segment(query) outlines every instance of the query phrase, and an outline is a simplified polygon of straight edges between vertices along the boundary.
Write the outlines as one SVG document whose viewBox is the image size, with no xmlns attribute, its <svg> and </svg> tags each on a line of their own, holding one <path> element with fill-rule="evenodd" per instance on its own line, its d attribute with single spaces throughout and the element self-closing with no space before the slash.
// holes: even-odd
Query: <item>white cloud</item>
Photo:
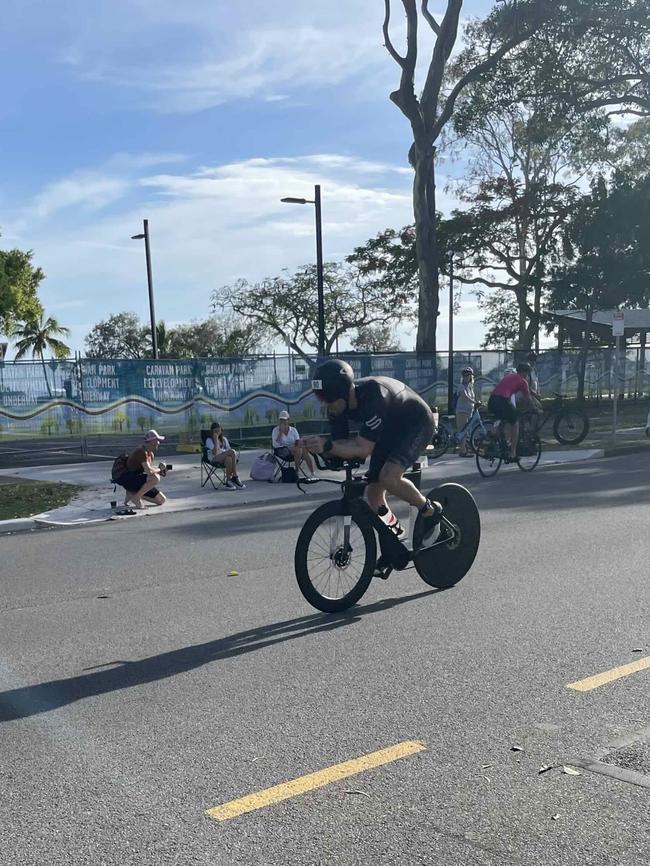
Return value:
<svg viewBox="0 0 650 866">
<path fill-rule="evenodd" d="M 271 5 L 261 0 L 239 5 L 208 0 L 187 4 L 132 2 L 128 17 L 120 14 L 115 4 L 100 0 L 77 17 L 70 8 L 66 24 L 68 33 L 67 44 L 57 52 L 57 62 L 66 65 L 72 74 L 91 81 L 107 83 L 135 93 L 138 102 L 166 113 L 195 111 L 254 96 L 269 101 L 285 101 L 301 91 L 339 85 L 360 77 L 373 79 L 373 88 L 368 88 L 366 95 L 397 79 L 397 69 L 383 45 L 383 8 L 373 0 L 351 0 L 338 4 L 323 0 L 298 3 L 293 0 L 277 0 Z M 403 15 L 396 14 L 394 28 L 397 40 L 404 29 Z"/>
<path fill-rule="evenodd" d="M 34 215 L 41 219 L 47 218 L 59 211 L 72 206 L 78 206 L 85 210 L 98 210 L 117 200 L 125 195 L 129 187 L 128 181 L 122 179 L 103 176 L 90 172 L 80 172 L 75 175 L 48 185 L 34 201 L 32 209 Z"/>
<path fill-rule="evenodd" d="M 22 229 L 24 245 L 36 249 L 36 260 L 48 275 L 41 292 L 46 309 L 73 327 L 74 348 L 83 348 L 78 332 L 81 325 L 129 308 L 145 318 L 148 312 L 143 244 L 130 239 L 146 216 L 150 224 L 157 316 L 168 321 L 184 321 L 208 316 L 211 291 L 240 277 L 254 281 L 315 260 L 314 207 L 283 204 L 279 200 L 285 196 L 312 198 L 315 182 L 322 185 L 324 251 L 326 260 L 339 260 L 385 227 L 400 227 L 412 221 L 411 179 L 393 166 L 363 160 L 353 155 L 314 154 L 299 158 L 255 159 L 199 168 L 190 172 L 124 175 L 121 179 L 130 197 L 115 201 L 109 213 L 83 211 L 75 207 L 48 211 L 28 206 Z M 48 186 L 47 191 L 67 189 L 65 180 Z M 442 191 L 440 205 L 450 208 Z M 41 203 L 47 198 L 43 193 L 35 199 Z"/>
</svg>

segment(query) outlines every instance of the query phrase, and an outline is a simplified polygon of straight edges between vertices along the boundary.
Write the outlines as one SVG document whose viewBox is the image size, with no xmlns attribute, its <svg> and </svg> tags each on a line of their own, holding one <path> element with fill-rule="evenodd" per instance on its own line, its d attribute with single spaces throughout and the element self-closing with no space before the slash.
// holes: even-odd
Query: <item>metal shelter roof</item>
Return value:
<svg viewBox="0 0 650 866">
<path fill-rule="evenodd" d="M 628 337 L 650 330 L 650 309 L 625 309 L 624 328 L 624 335 Z M 548 312 L 558 323 L 562 325 L 569 331 L 583 331 L 586 318 L 586 310 L 557 310 Z M 593 311 L 591 331 L 603 337 L 612 337 L 613 314 L 621 310 L 610 309 L 610 310 Z"/>
</svg>

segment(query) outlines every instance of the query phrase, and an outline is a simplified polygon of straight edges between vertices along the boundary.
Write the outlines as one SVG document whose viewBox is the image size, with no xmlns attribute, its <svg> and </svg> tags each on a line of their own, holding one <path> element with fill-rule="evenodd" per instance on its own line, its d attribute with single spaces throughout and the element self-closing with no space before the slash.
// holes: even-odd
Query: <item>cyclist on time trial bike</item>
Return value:
<svg viewBox="0 0 650 866">
<path fill-rule="evenodd" d="M 532 394 L 527 377 L 530 372 L 530 364 L 520 362 L 515 371 L 507 371 L 490 395 L 487 406 L 489 412 L 495 415 L 498 421 L 503 423 L 504 432 L 507 436 L 506 429 L 510 430 L 510 458 L 515 460 L 519 433 L 519 425 L 517 409 L 515 403 L 516 395 L 521 394 L 524 405 L 528 405 L 535 411 L 539 411 L 539 404 Z"/>
<path fill-rule="evenodd" d="M 441 505 L 426 498 L 404 474 L 418 458 L 430 442 L 434 433 L 434 422 L 431 410 L 425 401 L 402 382 L 389 377 L 367 377 L 355 381 L 352 367 L 344 360 L 332 359 L 317 366 L 311 387 L 316 397 L 327 405 L 332 437 L 313 436 L 305 438 L 307 448 L 314 453 L 346 459 L 364 460 L 370 455 L 367 494 L 369 505 L 400 539 L 407 534 L 386 503 L 387 492 L 418 508 L 420 514 L 431 519 L 431 528 L 424 537 L 424 544 L 431 543 L 442 512 Z M 349 438 L 349 420 L 361 423 L 357 438 Z"/>
</svg>

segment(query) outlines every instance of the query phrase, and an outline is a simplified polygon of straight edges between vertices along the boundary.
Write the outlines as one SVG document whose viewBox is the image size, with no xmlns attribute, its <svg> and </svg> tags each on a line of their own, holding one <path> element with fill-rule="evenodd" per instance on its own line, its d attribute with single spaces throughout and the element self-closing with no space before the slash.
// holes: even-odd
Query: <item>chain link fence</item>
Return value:
<svg viewBox="0 0 650 866">
<path fill-rule="evenodd" d="M 106 360 L 90 359 L 0 362 L 0 444 L 28 439 L 57 440 L 58 447 L 80 447 L 88 437 L 139 434 L 152 427 L 186 442 L 197 441 L 199 430 L 217 419 L 240 441 L 266 434 L 284 408 L 306 433 L 320 428 L 324 417 L 323 408 L 310 393 L 311 367 L 316 360 L 294 355 L 273 355 L 231 359 L 150 360 Z M 344 354 L 358 377 L 373 375 L 391 376 L 407 383 L 431 404 L 447 408 L 448 353 Z M 619 381 L 619 394 L 628 399 L 638 400 L 649 395 L 650 383 L 644 352 L 638 348 L 622 351 L 617 364 L 614 349 L 601 349 L 586 356 L 584 393 L 587 400 L 610 399 L 616 375 Z M 558 393 L 571 397 L 577 394 L 581 357 L 580 350 L 541 352 L 537 365 L 542 395 Z M 454 352 L 453 381 L 458 383 L 463 365 L 475 368 L 477 397 L 484 400 L 506 369 L 518 361 L 511 353 L 491 351 Z"/>
</svg>

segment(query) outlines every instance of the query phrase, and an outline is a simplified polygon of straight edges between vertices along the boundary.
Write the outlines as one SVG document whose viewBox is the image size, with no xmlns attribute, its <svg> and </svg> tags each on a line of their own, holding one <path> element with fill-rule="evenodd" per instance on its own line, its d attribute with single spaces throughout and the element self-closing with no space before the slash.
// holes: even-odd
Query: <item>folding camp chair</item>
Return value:
<svg viewBox="0 0 650 866">
<path fill-rule="evenodd" d="M 282 454 L 283 449 L 273 449 L 273 455 L 276 466 L 274 473 L 271 479 L 272 482 L 277 482 L 281 480 L 282 472 L 283 469 L 294 468 L 298 476 L 303 480 L 308 479 L 304 461 L 298 468 L 295 464 L 295 461 L 292 455 L 287 456 Z"/>
<path fill-rule="evenodd" d="M 293 456 L 286 456 L 282 453 L 285 449 L 273 449 L 273 454 L 275 465 L 274 474 L 270 480 L 274 483 L 281 481 L 282 472 L 283 470 L 291 467 L 296 468 Z"/>
<path fill-rule="evenodd" d="M 200 430 L 202 451 L 201 456 L 201 487 L 205 487 L 209 480 L 212 485 L 213 489 L 217 490 L 220 486 L 225 486 L 226 480 L 226 472 L 225 465 L 219 464 L 214 462 L 209 459 L 206 441 L 211 435 L 211 430 Z M 219 483 L 215 484 L 215 477 Z"/>
</svg>

